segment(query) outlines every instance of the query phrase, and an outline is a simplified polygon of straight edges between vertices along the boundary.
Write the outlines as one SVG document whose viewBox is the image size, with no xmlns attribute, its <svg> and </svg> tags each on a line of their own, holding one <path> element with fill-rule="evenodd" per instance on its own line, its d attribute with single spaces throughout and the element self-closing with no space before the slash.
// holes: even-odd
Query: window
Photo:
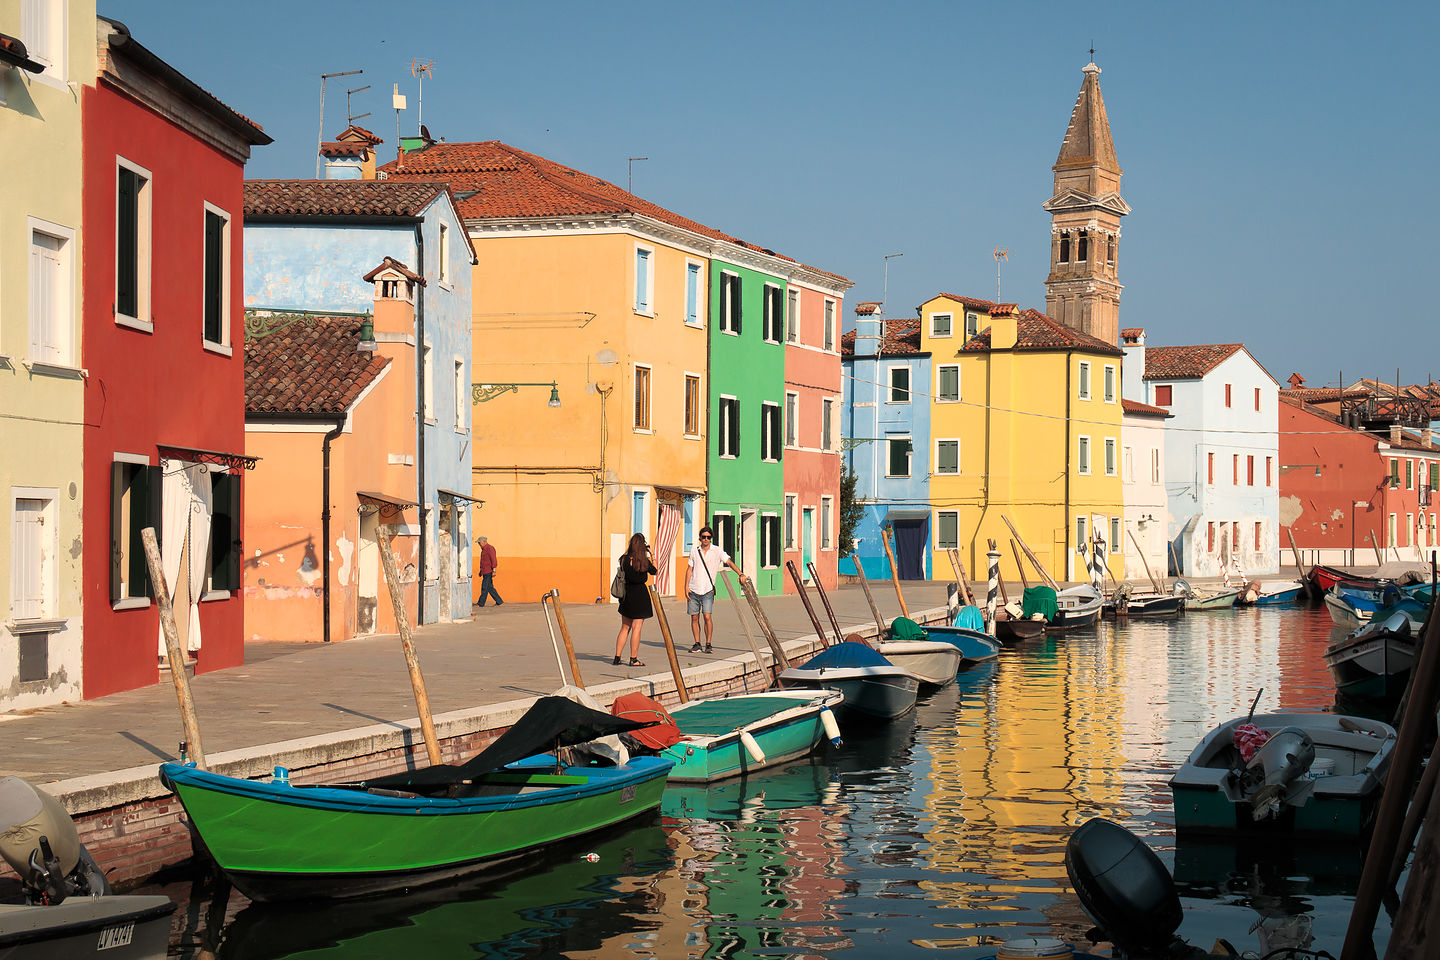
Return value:
<svg viewBox="0 0 1440 960">
<path fill-rule="evenodd" d="M 31 219 L 30 267 L 29 288 L 29 357 L 33 362 L 61 366 L 71 366 L 74 357 L 73 230 Z"/>
<path fill-rule="evenodd" d="M 1070 260 L 1070 236 L 1068 232 L 1062 232 L 1060 235 L 1058 259 L 1060 263 L 1068 263 Z"/>
<path fill-rule="evenodd" d="M 1390 469 L 1389 484 L 1391 488 L 1398 488 L 1399 484 L 1399 461 L 1396 459 L 1390 459 Z"/>
<path fill-rule="evenodd" d="M 893 403 L 910 403 L 910 378 L 911 372 L 908 366 L 895 366 L 888 368 L 889 395 L 888 402 Z"/>
<path fill-rule="evenodd" d="M 1254 524 L 1254 548 L 1257 552 L 1261 550 L 1262 540 L 1262 522 L 1257 520 Z"/>
<path fill-rule="evenodd" d="M 1080 361 L 1078 375 L 1078 399 L 1087 400 L 1091 399 L 1090 384 L 1090 363 L 1086 361 Z"/>
<path fill-rule="evenodd" d="M 436 423 L 434 414 L 435 406 L 433 356 L 432 344 L 428 340 L 423 344 L 422 355 L 422 373 L 424 381 L 423 404 L 422 414 L 426 423 Z"/>
<path fill-rule="evenodd" d="M 651 367 L 636 364 L 634 372 L 634 429 L 647 431 L 651 429 Z"/>
<path fill-rule="evenodd" d="M 1156 406 L 1164 407 L 1168 407 L 1172 405 L 1172 385 L 1156 385 L 1154 397 Z"/>
<path fill-rule="evenodd" d="M 1232 406 L 1232 385 L 1227 382 L 1224 386 L 1225 406 L 1228 408 Z"/>
<path fill-rule="evenodd" d="M 1128 483 L 1134 483 L 1133 448 L 1126 445 L 1123 449 L 1123 480 Z"/>
<path fill-rule="evenodd" d="M 1232 485 L 1239 486 L 1239 454 L 1232 454 Z"/>
<path fill-rule="evenodd" d="M 952 314 L 931 314 L 931 329 L 930 333 L 932 337 L 948 338 L 952 336 Z"/>
<path fill-rule="evenodd" d="M 1247 455 L 1247 485 L 1251 486 L 1255 486 L 1255 459 L 1253 455 Z"/>
<path fill-rule="evenodd" d="M 833 416 L 834 400 L 826 397 L 822 402 L 822 423 L 821 446 L 822 451 L 829 452 L 833 450 Z"/>
<path fill-rule="evenodd" d="M 782 553 L 780 537 L 780 524 L 779 517 L 774 514 L 761 514 L 759 528 L 762 560 L 762 568 L 778 568 L 782 561 Z"/>
<path fill-rule="evenodd" d="M 635 247 L 635 289 L 634 312 L 642 314 L 653 314 L 653 274 L 651 262 L 653 251 L 642 247 Z"/>
<path fill-rule="evenodd" d="M 1116 400 L 1116 393 L 1115 389 L 1116 379 L 1116 366 L 1107 363 L 1104 368 L 1104 400 L 1108 403 L 1114 403 Z"/>
<path fill-rule="evenodd" d="M 116 230 L 116 283 L 114 312 L 116 321 L 150 329 L 151 257 L 151 176 L 149 172 L 117 157 Z"/>
<path fill-rule="evenodd" d="M 739 402 L 736 398 L 722 396 L 719 401 L 718 417 L 719 423 L 717 451 L 720 456 L 732 458 L 739 456 L 740 445 L 739 430 Z"/>
<path fill-rule="evenodd" d="M 1265 459 L 1265 484 L 1267 487 L 1272 485 L 1272 457 L 1267 456 Z"/>
<path fill-rule="evenodd" d="M 1414 514 L 1407 512 L 1403 541 L 1400 545 L 1403 546 L 1409 545 L 1408 542 L 1414 529 Z"/>
<path fill-rule="evenodd" d="M 437 256 L 438 281 L 443 285 L 448 286 L 452 280 L 449 267 L 450 253 L 449 225 L 442 222 L 439 226 L 439 236 Z"/>
<path fill-rule="evenodd" d="M 1239 549 L 1240 543 L 1239 522 L 1235 521 L 1230 524 L 1231 528 L 1231 541 L 1232 551 Z"/>
<path fill-rule="evenodd" d="M 762 332 L 763 339 L 770 343 L 779 343 L 781 338 L 781 324 L 782 292 L 780 287 L 767 283 L 764 287 L 764 294 Z"/>
<path fill-rule="evenodd" d="M 1212 452 L 1207 453 L 1207 483 L 1214 486 L 1215 464 L 1215 454 Z"/>
<path fill-rule="evenodd" d="M 46 69 L 37 76 L 62 84 L 68 79 L 66 58 L 67 14 L 67 4 L 62 0 L 21 0 L 21 39 L 30 58 L 45 65 Z"/>
<path fill-rule="evenodd" d="M 799 291 L 793 288 L 787 289 L 785 321 L 786 334 L 785 338 L 787 343 L 797 343 L 799 339 L 800 307 L 799 300 Z"/>
<path fill-rule="evenodd" d="M 936 402 L 959 402 L 960 369 L 958 365 L 939 365 L 936 369 L 936 385 L 935 398 Z"/>
<path fill-rule="evenodd" d="M 1254 388 L 1254 408 L 1257 412 L 1261 410 L 1261 389 L 1257 387 L 1258 388 Z"/>
<path fill-rule="evenodd" d="M 469 571 L 470 567 L 466 544 L 470 543 L 467 530 L 468 510 L 468 505 L 462 501 L 455 501 L 454 506 L 455 527 L 453 541 L 456 546 L 453 552 L 454 568 L 451 572 L 452 579 L 457 582 L 470 579 Z"/>
<path fill-rule="evenodd" d="M 685 387 L 684 432 L 687 437 L 698 437 L 700 433 L 701 411 L 700 379 L 698 375 L 686 374 L 685 379 Z"/>
<path fill-rule="evenodd" d="M 936 548 L 944 550 L 959 548 L 958 533 L 958 511 L 949 511 L 944 510 L 936 512 Z"/>
<path fill-rule="evenodd" d="M 210 474 L 212 507 L 210 538 L 210 567 L 206 593 L 226 593 L 240 589 L 242 585 L 240 576 L 242 547 L 241 506 L 241 478 L 239 474 L 212 470 Z M 457 579 L 464 579 L 466 574 L 462 573 Z"/>
<path fill-rule="evenodd" d="M 780 406 L 770 402 L 764 402 L 761 406 L 761 458 L 766 461 L 777 462 L 781 459 L 782 453 L 780 439 Z"/>
<path fill-rule="evenodd" d="M 828 550 L 833 548 L 833 496 L 822 496 L 821 501 L 821 550 Z"/>
<path fill-rule="evenodd" d="M 1107 476 L 1115 476 L 1117 472 L 1116 451 L 1116 442 L 1114 438 L 1105 438 L 1104 443 L 1105 465 L 1105 472 Z"/>
<path fill-rule="evenodd" d="M 797 495 L 793 494 L 784 495 L 783 514 L 784 541 L 786 550 L 794 550 L 796 543 L 796 521 Z"/>
<path fill-rule="evenodd" d="M 1161 482 L 1161 452 L 1159 448 L 1151 448 L 1151 482 L 1157 484 Z"/>
<path fill-rule="evenodd" d="M 57 490 L 12 487 L 14 494 L 10 565 L 11 580 L 9 617 L 13 621 L 51 620 L 57 616 L 57 580 L 58 538 L 55 506 Z"/>
<path fill-rule="evenodd" d="M 1078 245 L 1077 261 L 1081 263 L 1088 263 L 1088 247 L 1089 231 L 1085 229 L 1078 230 Z"/>
<path fill-rule="evenodd" d="M 960 443 L 959 439 L 936 439 L 935 444 L 935 475 L 959 475 L 959 453 Z"/>
<path fill-rule="evenodd" d="M 686 271 L 686 286 L 685 291 L 686 317 L 685 322 L 690 325 L 699 326 L 701 322 L 699 313 L 700 307 L 701 264 L 688 261 Z"/>
<path fill-rule="evenodd" d="M 910 461 L 913 448 L 911 437 L 893 437 L 887 438 L 887 477 L 910 477 Z"/>
<path fill-rule="evenodd" d="M 1207 523 L 1207 551 L 1213 554 L 1216 548 L 1215 523 L 1211 521 Z"/>
<path fill-rule="evenodd" d="M 722 332 L 737 335 L 741 334 L 741 278 L 734 273 L 722 272 L 721 279 L 721 319 L 720 328 Z"/>
<path fill-rule="evenodd" d="M 1112 234 L 1107 236 L 1107 263 L 1113 266 L 1116 261 L 1116 237 Z"/>
<path fill-rule="evenodd" d="M 836 305 L 835 301 L 826 299 L 825 304 L 823 342 L 823 349 L 827 351 L 834 351 L 836 343 Z"/>
<path fill-rule="evenodd" d="M 1392 513 L 1388 515 L 1387 528 L 1387 546 L 1394 545 L 1397 543 L 1396 536 L 1396 514 Z"/>
<path fill-rule="evenodd" d="M 978 326 L 979 318 L 977 313 L 973 312 L 967 312 L 965 322 L 965 335 L 967 339 L 972 338 L 978 334 Z"/>
<path fill-rule="evenodd" d="M 714 532 L 714 545 L 718 546 L 726 553 L 734 557 L 737 565 L 743 567 L 743 559 L 739 554 L 736 533 L 736 524 L 734 516 L 728 513 L 718 513 L 713 516 L 711 525 Z"/>
<path fill-rule="evenodd" d="M 648 533 L 648 491 L 636 490 L 632 492 L 632 531 L 644 534 Z"/>
<path fill-rule="evenodd" d="M 1440 462 L 1432 462 L 1429 466 L 1429 472 L 1430 476 L 1429 485 L 1432 490 L 1440 490 Z"/>
<path fill-rule="evenodd" d="M 785 399 L 785 444 L 789 447 L 798 447 L 798 394 L 787 391 Z"/>
<path fill-rule="evenodd" d="M 138 598 L 148 598 L 153 595 L 141 533 L 146 526 L 154 526 L 160 536 L 162 477 L 160 467 L 149 465 L 144 458 L 117 460 L 112 463 L 111 508 L 111 543 L 110 596 L 112 603 Z"/>
<path fill-rule="evenodd" d="M 1078 438 L 1078 473 L 1087 476 L 1090 472 L 1090 437 L 1086 436 L 1082 436 Z"/>
<path fill-rule="evenodd" d="M 1075 519 L 1075 549 L 1078 551 L 1083 551 L 1088 543 L 1087 528 L 1087 518 L 1083 516 L 1077 516 Z"/>
<path fill-rule="evenodd" d="M 203 340 L 208 344 L 229 347 L 230 271 L 230 219 L 228 214 L 207 203 L 204 216 L 204 283 Z"/>
<path fill-rule="evenodd" d="M 1120 518 L 1110 518 L 1110 553 L 1117 554 L 1122 551 L 1121 540 L 1122 534 Z"/>
<path fill-rule="evenodd" d="M 454 362 L 454 428 L 456 432 L 464 432 L 466 428 L 466 415 L 468 407 L 467 400 L 469 392 L 465 376 L 464 363 L 463 359 L 456 358 Z"/>
<path fill-rule="evenodd" d="M 1414 489 L 1414 460 L 1405 460 L 1405 489 L 1409 490 Z"/>
</svg>

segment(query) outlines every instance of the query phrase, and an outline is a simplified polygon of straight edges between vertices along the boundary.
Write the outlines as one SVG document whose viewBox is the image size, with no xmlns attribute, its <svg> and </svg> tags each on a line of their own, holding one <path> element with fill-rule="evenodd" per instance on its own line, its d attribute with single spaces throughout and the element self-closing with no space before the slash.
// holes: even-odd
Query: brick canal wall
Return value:
<svg viewBox="0 0 1440 960">
<path fill-rule="evenodd" d="M 107 873 L 112 885 L 122 890 L 142 883 L 163 868 L 180 864 L 192 856 L 192 840 L 182 804 L 158 779 L 155 764 L 48 784 L 45 788 L 59 798 L 75 820 L 82 842 Z M 208 768 L 223 775 L 251 779 L 271 776 L 276 765 L 288 768 L 292 782 L 303 784 L 360 780 L 428 764 L 419 726 L 383 723 L 319 737 L 297 739 L 207 756 Z M 434 716 L 433 720 L 444 762 L 459 763 L 472 757 L 510 727 L 533 702 L 533 697 Z M 712 662 L 690 669 L 685 677 L 691 699 L 761 691 L 765 681 L 752 655 Z M 607 707 L 620 695 L 638 691 L 668 706 L 680 703 L 673 679 L 668 672 L 591 687 L 588 692 Z M 821 642 L 813 635 L 783 642 L 788 659 L 802 662 L 822 647 Z M 919 623 L 942 622 L 944 607 L 918 612 Z M 877 633 L 873 625 L 857 632 L 868 639 Z"/>
</svg>

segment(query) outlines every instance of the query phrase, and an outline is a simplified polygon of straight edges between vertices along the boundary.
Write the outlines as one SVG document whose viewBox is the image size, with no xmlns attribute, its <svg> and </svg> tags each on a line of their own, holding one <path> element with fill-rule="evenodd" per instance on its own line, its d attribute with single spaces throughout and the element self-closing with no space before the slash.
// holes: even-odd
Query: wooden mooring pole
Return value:
<svg viewBox="0 0 1440 960">
<path fill-rule="evenodd" d="M 653 608 L 662 637 L 678 695 L 681 703 L 686 703 L 690 699 L 681 668 L 678 661 L 678 657 L 660 596 L 653 585 L 647 584 L 646 588 L 649 593 Z"/>
<path fill-rule="evenodd" d="M 396 562 L 393 552 L 390 535 L 383 529 L 383 525 L 377 525 L 377 542 L 397 624 L 403 652 L 413 689 L 423 737 L 429 761 L 433 765 L 441 764 L 442 760 L 432 719 L 427 693 L 414 647 L 410 623 L 404 600 Z"/>
<path fill-rule="evenodd" d="M 558 589 L 553 589 L 542 598 L 542 608 L 545 598 L 549 598 L 551 607 L 554 611 L 555 619 L 568 659 L 572 678 L 575 685 L 581 688 L 585 687 L 580 671 L 572 640 L 564 614 L 560 604 Z"/>
<path fill-rule="evenodd" d="M 887 529 L 882 529 L 882 539 L 890 566 L 894 590 L 903 616 L 909 619 L 909 613 L 901 589 L 897 561 L 891 545 L 891 532 Z"/>
<path fill-rule="evenodd" d="M 754 587 L 752 579 L 746 578 L 739 581 L 748 604 L 775 657 L 775 669 L 779 671 L 790 668 L 790 662 L 779 640 L 764 611 Z"/>
<path fill-rule="evenodd" d="M 883 640 L 886 634 L 886 628 L 879 610 L 868 585 L 868 581 L 865 575 L 861 561 L 857 553 L 851 553 L 851 558 L 871 612 L 876 624 L 878 633 L 876 637 L 877 641 Z"/>
<path fill-rule="evenodd" d="M 821 623 L 810 601 L 801 576 L 798 571 L 794 561 L 786 561 L 786 568 L 795 584 L 802 603 L 821 643 L 822 647 L 828 647 L 829 643 Z"/>
<path fill-rule="evenodd" d="M 157 602 L 161 625 L 166 647 L 172 682 L 175 688 L 186 741 L 185 755 L 201 770 L 207 770 L 194 701 L 189 686 L 184 654 L 180 647 L 172 604 L 154 528 L 146 527 L 140 533 Z"/>
<path fill-rule="evenodd" d="M 837 619 L 820 579 L 819 572 L 812 561 L 808 564 L 812 579 L 833 628 L 836 643 L 842 642 L 843 638 Z"/>
<path fill-rule="evenodd" d="M 719 572 L 719 582 L 725 586 L 755 659 L 758 671 L 766 677 L 765 690 L 778 683 L 779 667 L 772 658 L 771 669 L 767 669 L 766 661 L 740 604 L 739 596 L 728 578 L 728 571 L 722 568 Z"/>
</svg>

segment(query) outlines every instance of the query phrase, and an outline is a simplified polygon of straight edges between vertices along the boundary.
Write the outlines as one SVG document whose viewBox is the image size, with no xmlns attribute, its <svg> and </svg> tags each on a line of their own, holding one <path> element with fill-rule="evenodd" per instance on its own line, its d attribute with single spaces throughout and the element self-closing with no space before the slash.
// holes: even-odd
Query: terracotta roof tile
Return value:
<svg viewBox="0 0 1440 960">
<path fill-rule="evenodd" d="M 380 264 L 362 277 L 364 281 L 371 282 L 378 274 L 387 269 L 393 270 L 405 277 L 422 285 L 426 284 L 425 278 L 412 271 L 408 266 L 386 255 Z"/>
<path fill-rule="evenodd" d="M 992 301 L 943 292 L 938 295 L 960 302 L 969 308 L 989 313 L 1000 305 Z M 1011 304 L 1012 310 L 1015 305 Z"/>
<path fill-rule="evenodd" d="M 880 346 L 880 352 L 885 355 L 913 355 L 921 352 L 921 322 L 915 318 L 897 318 L 878 321 L 883 324 L 883 339 Z M 852 330 L 842 335 L 841 342 L 841 353 L 845 356 L 854 355 L 856 331 Z M 873 349 L 875 337 L 871 333 L 865 339 L 869 349 Z"/>
<path fill-rule="evenodd" d="M 1139 327 L 1121 328 L 1120 334 L 1122 338 L 1128 338 L 1132 339 L 1136 338 L 1144 333 L 1145 328 Z"/>
<path fill-rule="evenodd" d="M 316 316 L 297 314 L 293 321 L 262 335 L 247 335 L 245 346 L 246 414 L 343 414 L 388 365 L 389 361 L 376 353 L 358 351 L 361 316 Z M 247 320 L 256 314 L 247 310 Z"/>
<path fill-rule="evenodd" d="M 336 156 L 354 156 L 363 157 L 371 151 L 371 146 L 365 142 L 352 140 L 348 141 L 333 141 L 322 143 L 319 153 L 323 156 L 329 157 Z"/>
<path fill-rule="evenodd" d="M 437 196 L 448 189 L 443 182 L 293 179 L 289 180 L 247 180 L 244 184 L 244 216 L 249 217 L 366 217 L 377 216 L 418 217 Z"/>
<path fill-rule="evenodd" d="M 1312 388 L 1300 387 L 1280 389 L 1279 396 L 1283 399 L 1293 399 L 1299 402 L 1310 403 L 1332 402 L 1344 399 L 1357 399 L 1370 396 L 1370 391 L 1359 388 L 1344 388 L 1330 387 Z"/>
<path fill-rule="evenodd" d="M 1174 415 L 1166 408 L 1122 398 L 1122 413 L 1143 416 L 1170 417 Z"/>
<path fill-rule="evenodd" d="M 1018 312 L 1016 350 L 1052 350 L 1075 349 L 1112 355 L 1123 356 L 1123 351 L 1113 344 L 1063 325 L 1044 314 L 1032 309 L 1026 308 Z M 991 349 L 991 328 L 987 328 L 962 346 L 961 352 L 983 352 Z"/>
<path fill-rule="evenodd" d="M 1146 346 L 1144 380 L 1198 379 L 1237 352 L 1245 349 L 1242 343 L 1180 346 Z"/>
<path fill-rule="evenodd" d="M 858 315 L 867 316 L 873 315 L 881 312 L 883 305 L 880 301 L 862 301 L 855 304 L 854 312 Z"/>
<path fill-rule="evenodd" d="M 373 146 L 384 142 L 384 140 L 371 131 L 353 123 L 336 136 L 334 140 L 364 141 Z"/>
<path fill-rule="evenodd" d="M 604 180 L 497 141 L 459 143 L 434 143 L 381 166 L 389 182 L 434 179 L 446 180 L 459 197 L 461 216 L 475 220 L 618 215 L 631 214 L 643 216 L 716 240 L 792 262 L 798 262 L 771 249 L 756 245 L 682 216 L 632 194 Z M 809 269 L 849 285 L 848 278 L 801 264 Z"/>
</svg>

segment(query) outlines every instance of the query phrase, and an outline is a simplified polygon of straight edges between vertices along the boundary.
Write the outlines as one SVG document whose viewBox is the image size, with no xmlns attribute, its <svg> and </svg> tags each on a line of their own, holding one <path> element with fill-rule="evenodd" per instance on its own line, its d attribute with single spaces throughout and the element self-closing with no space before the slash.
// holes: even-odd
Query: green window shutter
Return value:
<svg viewBox="0 0 1440 960">
<path fill-rule="evenodd" d="M 118 313 L 138 318 L 138 176 L 134 171 L 121 167 L 118 172 L 117 193 L 116 300 L 114 308 Z"/>
<path fill-rule="evenodd" d="M 163 532 L 162 527 L 163 469 L 159 464 L 136 468 L 131 486 L 132 526 L 131 595 L 155 598 L 157 591 L 150 577 L 141 532 L 147 526 L 154 527 L 158 549 L 163 543 Z"/>
<path fill-rule="evenodd" d="M 207 210 L 205 215 L 204 238 L 204 337 L 207 341 L 219 343 L 222 335 L 221 322 L 223 292 L 221 288 L 223 273 L 223 218 Z"/>
<path fill-rule="evenodd" d="M 730 285 L 731 303 L 731 313 L 734 332 L 739 335 L 742 331 L 742 305 L 740 276 L 732 276 Z"/>
<path fill-rule="evenodd" d="M 126 479 L 125 475 L 127 464 L 120 462 L 112 462 L 111 497 L 110 593 L 111 604 L 121 600 L 122 572 L 122 560 L 124 553 L 124 545 L 120 542 L 123 516 L 123 499 L 125 491 Z"/>
</svg>

